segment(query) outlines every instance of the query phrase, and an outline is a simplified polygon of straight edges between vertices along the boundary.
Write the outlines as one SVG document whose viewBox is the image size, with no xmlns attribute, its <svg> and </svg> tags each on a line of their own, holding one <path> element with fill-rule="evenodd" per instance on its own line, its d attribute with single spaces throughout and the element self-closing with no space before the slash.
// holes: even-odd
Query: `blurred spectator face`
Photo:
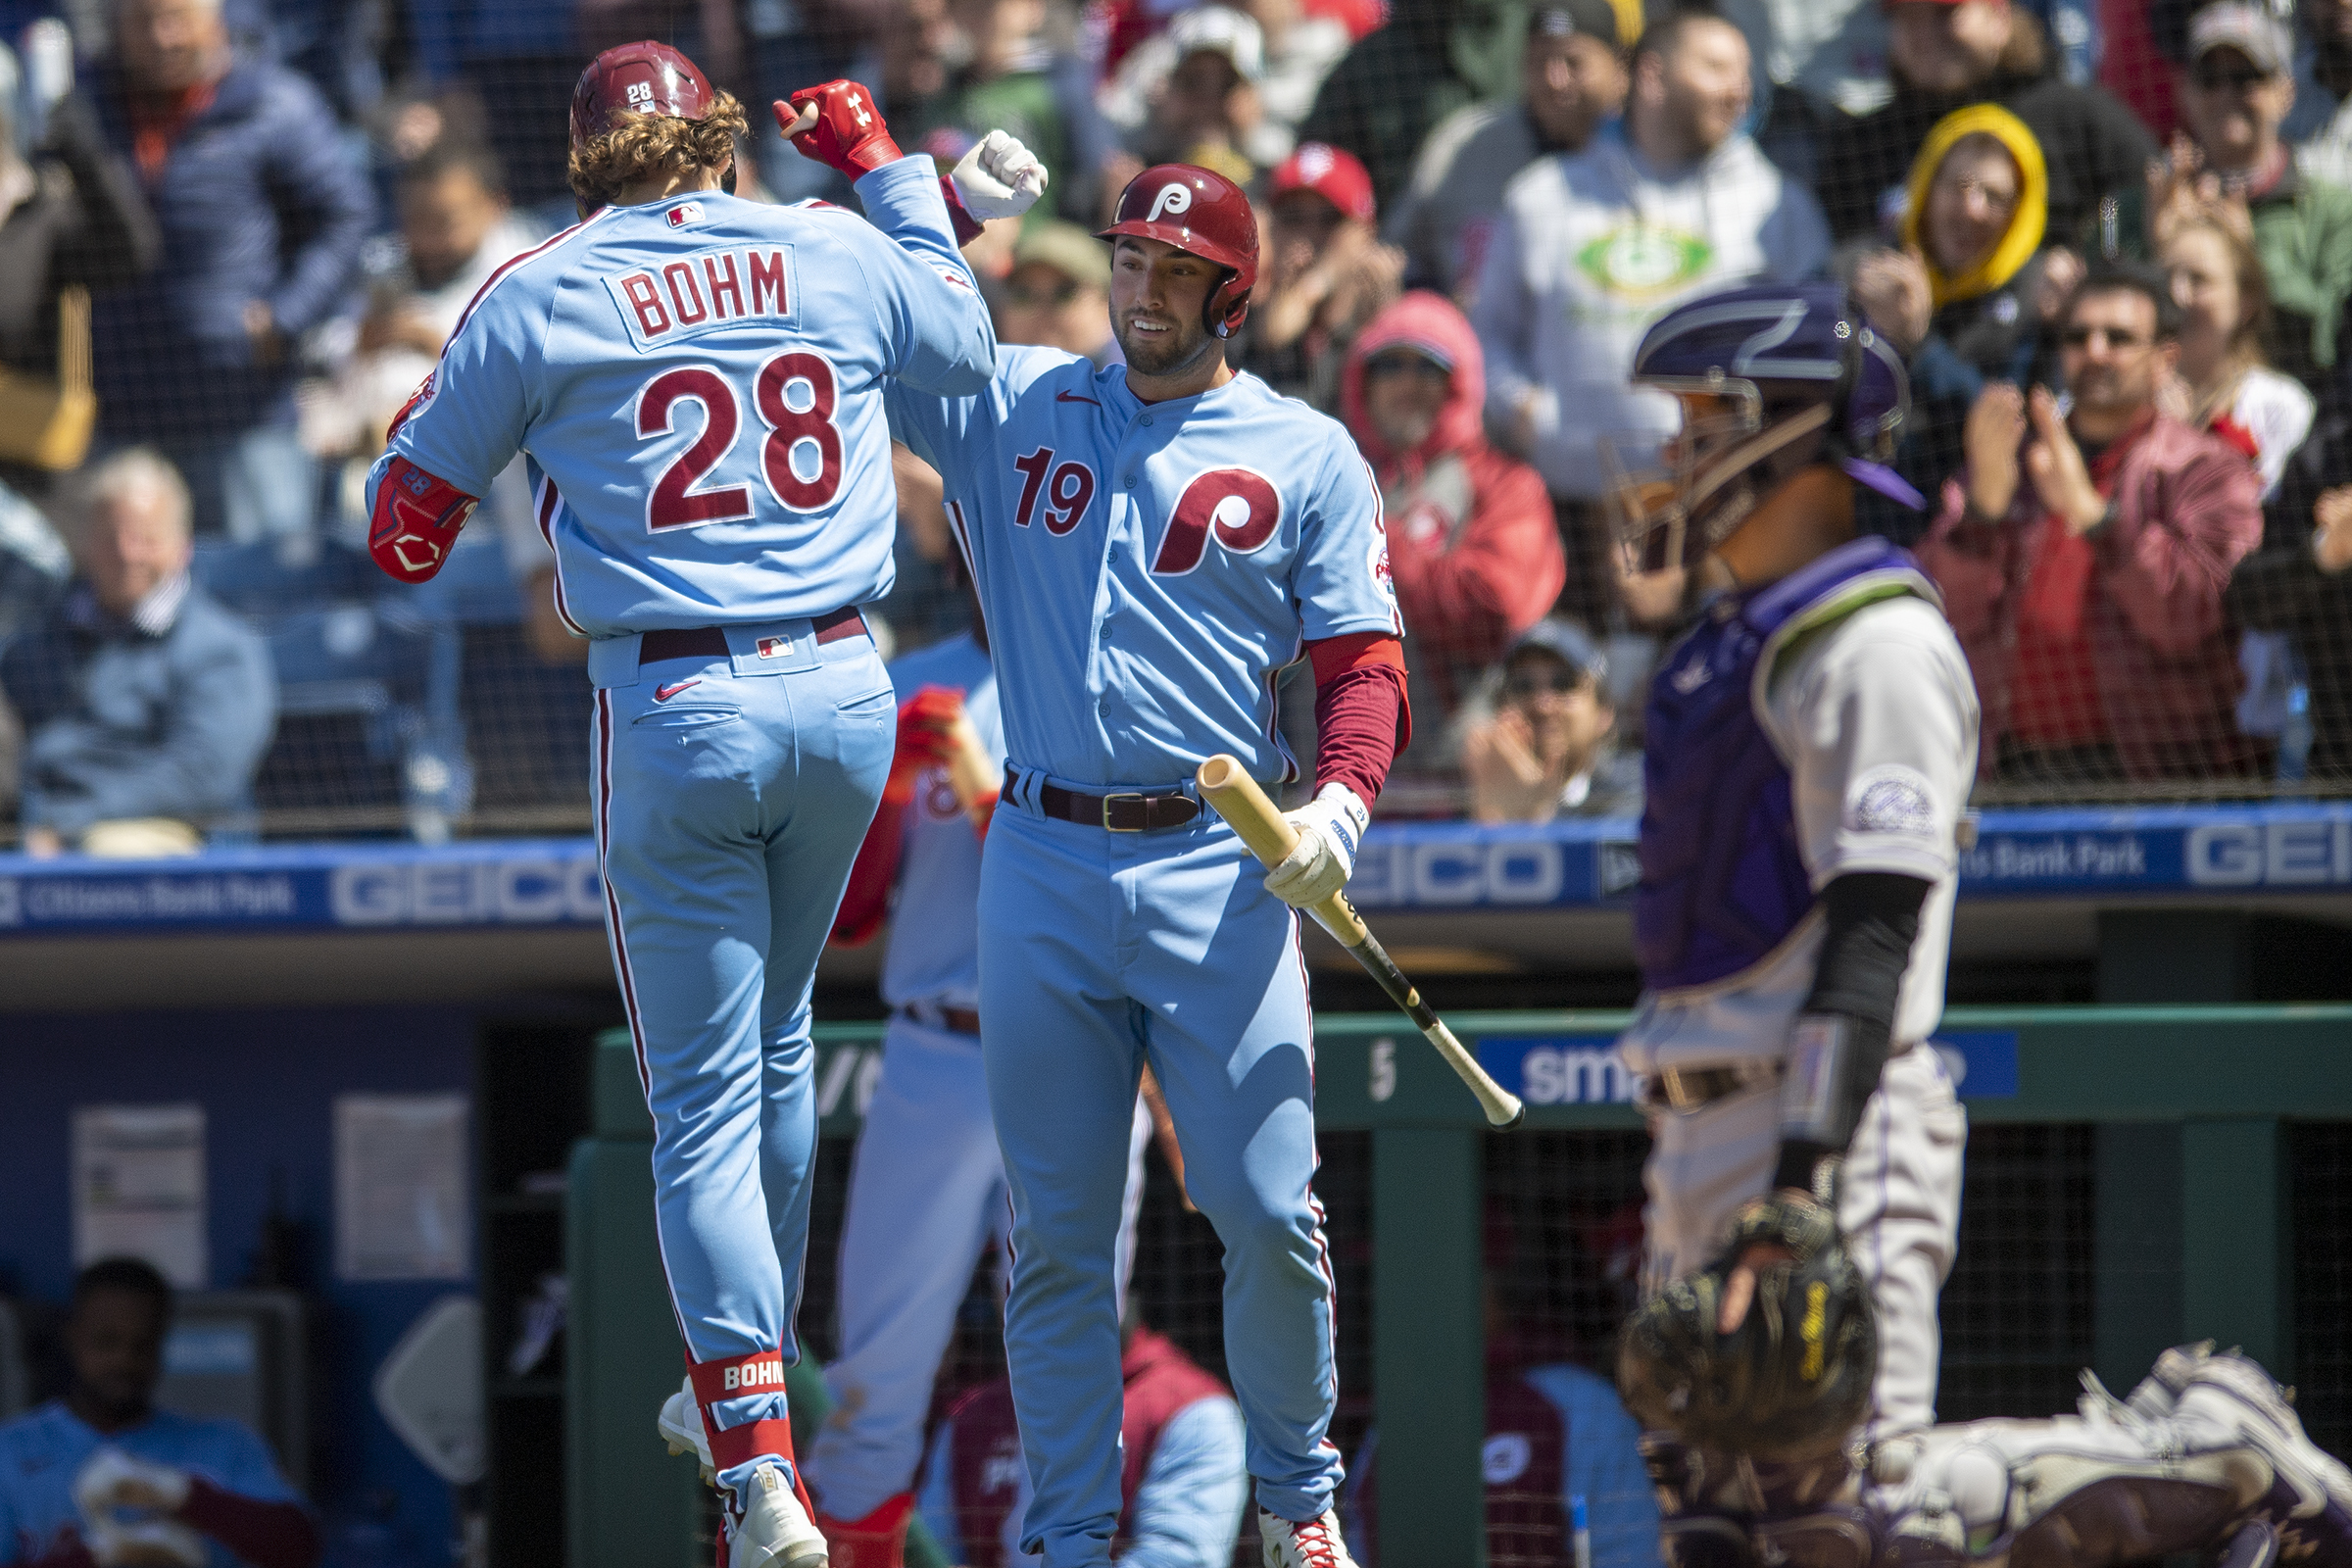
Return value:
<svg viewBox="0 0 2352 1568">
<path fill-rule="evenodd" d="M 1655 72 L 1642 86 L 1656 113 L 1655 124 L 1675 145 L 1649 150 L 1675 162 L 1706 155 L 1733 134 L 1749 109 L 1752 92 L 1749 51 L 1743 35 L 1731 24 L 1711 19 L 1688 23 L 1665 53 L 1644 58 L 1644 73 Z"/>
<path fill-rule="evenodd" d="M 1399 347 L 1382 351 L 1366 362 L 1364 369 L 1365 411 L 1380 438 L 1393 452 L 1405 453 L 1415 450 L 1430 437 L 1452 390 L 1451 372 L 1416 349 Z"/>
<path fill-rule="evenodd" d="M 2156 338 L 2157 320 L 2155 304 L 2134 290 L 2113 289 L 2082 295 L 2073 304 L 2061 335 L 2061 367 L 2078 409 L 2105 418 L 2132 413 L 2152 403 L 2169 356 L 2161 352 Z"/>
<path fill-rule="evenodd" d="M 399 192 L 400 223 L 410 260 L 420 285 L 436 289 L 468 264 L 507 211 L 507 203 L 486 186 L 477 171 L 456 164 L 424 178 L 404 181 Z"/>
<path fill-rule="evenodd" d="M 1224 136 L 1243 122 L 1240 102 L 1247 94 L 1247 83 L 1227 53 L 1204 49 L 1187 54 L 1172 71 L 1166 82 L 1160 113 L 1162 123 L 1181 142 Z"/>
<path fill-rule="evenodd" d="M 179 92 L 211 78 L 227 47 L 227 36 L 220 13 L 220 0 L 124 0 L 119 15 L 117 36 L 127 77 L 138 89 L 153 92 Z"/>
<path fill-rule="evenodd" d="M 1006 69 L 1019 46 L 1038 32 L 1045 23 L 1045 0 L 956 0 L 951 13 L 963 33 L 968 37 L 976 69 L 984 75 L 998 74 Z"/>
<path fill-rule="evenodd" d="M 2239 334 L 2247 330 L 2251 304 L 2239 277 L 2239 264 L 2228 240 L 2216 228 L 2203 224 L 2184 225 L 2167 243 L 2160 258 L 2168 272 L 2173 298 L 2181 311 L 2180 333 L 2180 370 L 2192 385 L 2201 385 L 2213 369 L 2222 365 Z"/>
<path fill-rule="evenodd" d="M 1569 149 L 1582 148 L 1602 121 L 1621 110 L 1630 82 L 1618 51 L 1582 32 L 1563 36 L 1540 34 L 1528 38 L 1523 67 L 1523 95 L 1530 116 L 1548 142 Z"/>
<path fill-rule="evenodd" d="M 1963 93 L 1990 77 L 2010 40 L 2013 24 L 2006 0 L 1969 0 L 1957 5 L 1935 0 L 1903 0 L 1889 9 L 1889 57 L 1903 79 L 1921 92 L 1942 95 Z"/>
<path fill-rule="evenodd" d="M 1570 777 L 1589 769 L 1614 725 L 1614 713 L 1592 674 L 1575 669 L 1549 649 L 1522 647 L 1505 665 L 1502 706 L 1522 717 L 1531 732 L 1535 757 L 1548 764 L 1564 760 Z"/>
<path fill-rule="evenodd" d="M 884 27 L 880 41 L 884 97 L 894 113 L 946 91 L 953 69 L 970 56 L 970 46 L 944 0 L 903 0 L 890 25 Z"/>
<path fill-rule="evenodd" d="M 126 616 L 156 587 L 187 566 L 192 554 L 188 520 L 173 498 L 153 484 L 131 483 L 90 498 L 76 543 L 77 562 L 101 608 L 115 616 Z"/>
<path fill-rule="evenodd" d="M 1938 270 L 1947 275 L 1963 273 L 1991 251 L 2008 230 L 2016 213 L 2021 189 L 2021 176 L 2012 156 L 1990 135 L 1963 137 L 1943 159 L 1929 189 L 1924 228 L 1927 247 Z"/>
<path fill-rule="evenodd" d="M 1049 346 L 1082 356 L 1090 356 L 1101 344 L 1107 328 L 1108 301 L 1102 289 L 1080 282 L 1047 262 L 1031 261 L 1015 266 L 1004 288 L 1001 340 L 1007 343 Z"/>
<path fill-rule="evenodd" d="M 1113 251 L 1110 298 L 1112 328 L 1130 368 L 1150 376 L 1179 373 L 1193 365 L 1208 346 L 1209 334 L 1202 318 L 1207 300 L 1223 280 L 1225 269 L 1148 237 L 1120 236 Z"/>
<path fill-rule="evenodd" d="M 1311 267 L 1347 219 L 1332 203 L 1313 191 L 1298 190 L 1286 193 L 1270 204 L 1272 267 L 1282 276 L 1294 276 Z"/>
<path fill-rule="evenodd" d="M 74 1303 L 67 1327 L 67 1350 L 77 1392 L 105 1412 L 128 1415 L 145 1410 L 160 1380 L 166 1321 L 154 1302 L 141 1293 L 116 1288 L 88 1289 Z"/>
<path fill-rule="evenodd" d="M 2294 86 L 2288 72 L 2268 72 L 2236 48 L 2221 47 L 2208 50 L 2185 74 L 2186 89 L 2181 95 L 2182 115 L 2191 135 L 2216 168 L 2233 170 L 2247 168 L 2267 151 L 2293 104 Z"/>
</svg>

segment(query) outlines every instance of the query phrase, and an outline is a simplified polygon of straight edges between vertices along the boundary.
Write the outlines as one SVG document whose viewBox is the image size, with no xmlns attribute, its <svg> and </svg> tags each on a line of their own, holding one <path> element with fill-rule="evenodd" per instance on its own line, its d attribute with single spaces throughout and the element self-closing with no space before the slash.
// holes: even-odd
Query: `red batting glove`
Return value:
<svg viewBox="0 0 2352 1568">
<path fill-rule="evenodd" d="M 928 768 L 947 766 L 954 753 L 948 729 L 961 710 L 962 693 L 948 687 L 925 686 L 900 707 L 895 756 L 883 795 L 884 803 L 903 807 L 913 798 L 915 776 Z"/>
<path fill-rule="evenodd" d="M 818 114 L 813 127 L 790 137 L 794 146 L 805 156 L 839 171 L 853 182 L 880 167 L 903 157 L 867 88 L 858 82 L 838 79 L 793 93 L 787 102 L 773 106 L 780 128 L 788 131 L 804 107 L 813 104 Z"/>
</svg>

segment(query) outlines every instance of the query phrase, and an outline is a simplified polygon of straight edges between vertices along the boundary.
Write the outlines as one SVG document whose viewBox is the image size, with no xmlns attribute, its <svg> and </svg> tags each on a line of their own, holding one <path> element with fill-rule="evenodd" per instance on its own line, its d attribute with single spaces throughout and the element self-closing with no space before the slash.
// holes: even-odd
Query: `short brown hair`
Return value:
<svg viewBox="0 0 2352 1568">
<path fill-rule="evenodd" d="M 721 89 L 701 120 L 647 114 L 622 114 L 615 127 L 570 150 L 567 181 L 577 197 L 591 209 L 610 204 L 625 186 L 661 174 L 682 175 L 693 170 L 722 168 L 733 156 L 735 138 L 746 133 L 747 118 L 740 101 Z"/>
</svg>

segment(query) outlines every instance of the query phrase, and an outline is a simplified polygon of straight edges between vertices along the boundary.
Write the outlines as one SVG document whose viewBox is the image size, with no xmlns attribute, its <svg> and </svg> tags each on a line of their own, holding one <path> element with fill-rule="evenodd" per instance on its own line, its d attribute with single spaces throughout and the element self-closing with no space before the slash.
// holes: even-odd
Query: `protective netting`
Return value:
<svg viewBox="0 0 2352 1568">
<path fill-rule="evenodd" d="M 139 33 L 146 12 L 34 3 L 8 11 L 10 142 L 36 172 L 7 219 L 31 261 L 0 295 L 0 357 L 17 376 L 0 452 L 0 643 L 43 643 L 91 507 L 71 474 L 134 445 L 160 453 L 191 487 L 198 581 L 264 639 L 276 689 L 215 690 L 202 704 L 276 713 L 274 735 L 248 768 L 224 712 L 197 713 L 228 776 L 201 799 L 149 801 L 133 815 L 185 815 L 215 835 L 575 830 L 587 822 L 584 682 L 549 606 L 549 557 L 520 468 L 495 484 L 447 569 L 428 589 L 396 588 L 366 560 L 362 474 L 465 304 L 497 265 L 570 221 L 564 105 L 594 46 L 640 34 L 673 41 L 751 105 L 839 74 L 871 83 L 903 144 L 952 162 L 979 131 L 1006 126 L 1047 155 L 1055 184 L 1037 217 L 973 248 L 1004 339 L 1105 353 L 1104 258 L 1082 233 L 1143 160 L 1187 156 L 1246 180 L 1260 204 L 1264 266 L 1240 363 L 1347 420 L 1384 484 L 1420 737 L 1383 809 L 1521 819 L 1628 810 L 1642 681 L 1703 585 L 1620 577 L 1596 440 L 1659 418 L 1623 379 L 1640 330 L 1678 301 L 1754 276 L 1848 277 L 1874 330 L 1907 350 L 1916 394 L 1891 466 L 1928 500 L 1924 515 L 1863 491 L 1858 522 L 1923 548 L 1985 699 L 1986 803 L 2221 798 L 2337 792 L 2352 781 L 2352 491 L 2339 344 L 2352 286 L 2352 34 L 2339 2 L 2141 6 L 2017 0 L 1990 30 L 1853 0 L 1783 33 L 1774 7 L 1727 7 L 1747 34 L 1652 0 L 1251 0 L 1235 10 L 1125 0 L 837 0 L 823 5 L 225 5 L 221 49 Z M 936 507 L 908 501 L 897 590 L 869 613 L 891 646 L 907 651 L 967 623 Z M 756 111 L 738 183 L 746 195 L 851 198 L 837 179 L 780 144 Z M 2153 266 L 2153 295 L 2068 297 L 2073 279 L 2107 263 Z M 36 734 L 55 721 L 23 645 L 0 678 Z M 1982 400 L 2007 384 L 2065 393 L 2048 427 Z M 1445 400 L 1419 446 L 1406 384 Z M 2147 183 L 2145 161 L 2169 142 L 2180 176 Z M 1520 641 L 1546 612 L 1576 631 Z M 2178 352 L 2154 341 L 2178 297 Z M 1390 373 L 1417 352 L 1440 375 Z"/>
<path fill-rule="evenodd" d="M 1533 1567 L 1570 1562 L 1559 1472 L 1543 1470 L 1544 1434 L 1574 1392 L 1570 1380 L 1612 1375 L 1615 1332 L 1636 1296 L 1644 1134 L 1621 1131 L 1517 1133 L 1486 1137 L 1481 1235 L 1487 1309 L 1490 1475 L 1526 1463 L 1526 1482 L 1489 1485 L 1490 1561 Z M 2080 1371 L 2099 1360 L 2094 1339 L 2101 1241 L 2096 1224 L 2095 1129 L 2087 1124 L 1984 1124 L 1970 1131 L 1958 1258 L 1939 1304 L 1943 1339 L 1938 1417 L 1947 1421 L 2058 1413 L 2074 1407 Z M 2295 1337 L 2290 1364 L 2307 1427 L 2320 1444 L 2340 1450 L 2346 1442 L 2352 1372 L 2334 1329 L 2349 1289 L 2335 1241 L 2347 1225 L 2344 1173 L 2352 1128 L 2327 1122 L 2292 1129 Z M 1339 1298 L 1340 1410 L 1331 1435 L 1352 1463 L 1361 1461 L 1373 1434 L 1371 1134 L 1324 1134 L 1316 1193 L 1323 1202 Z M 1150 1152 L 1133 1289 L 1139 1314 L 1214 1374 L 1225 1375 L 1219 1245 L 1206 1219 L 1188 1209 L 1156 1149 Z M 802 1333 L 805 1347 L 822 1358 L 834 1351 L 833 1277 L 851 1144 L 830 1139 L 820 1149 Z M 962 1392 L 1003 1375 L 998 1266 L 992 1254 L 977 1268 L 934 1395 L 934 1420 Z M 1588 1497 L 1593 1519 L 1604 1520 L 1611 1498 Z M 1241 1562 L 1254 1561 L 1252 1540 L 1245 1535 Z"/>
<path fill-rule="evenodd" d="M 2341 1329 L 2352 1309 L 2352 1123 L 2306 1123 L 2289 1129 L 2293 1292 L 2294 1379 L 2299 1416 L 2314 1441 L 2339 1456 L 2352 1449 L 2352 1348 Z"/>
</svg>

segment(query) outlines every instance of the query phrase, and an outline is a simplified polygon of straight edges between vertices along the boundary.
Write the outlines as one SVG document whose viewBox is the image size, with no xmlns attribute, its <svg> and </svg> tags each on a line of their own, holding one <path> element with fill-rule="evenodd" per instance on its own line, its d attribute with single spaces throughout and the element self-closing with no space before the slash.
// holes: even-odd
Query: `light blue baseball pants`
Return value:
<svg viewBox="0 0 2352 1568">
<path fill-rule="evenodd" d="M 896 701 L 882 662 L 862 633 L 816 647 L 802 620 L 760 629 L 793 638 L 784 672 L 746 674 L 750 657 L 668 659 L 643 664 L 632 683 L 600 684 L 593 723 L 595 815 L 611 945 L 656 1132 L 657 1219 L 663 1265 L 689 1357 L 699 1363 L 778 1350 L 794 1358 L 793 1317 L 802 1287 L 815 1133 L 809 1001 L 815 965 L 893 758 Z M 785 1394 L 763 1389 L 706 1406 L 714 1439 L 729 1428 L 785 1418 Z M 721 1483 L 740 1487 L 755 1465 L 721 1465 Z M 600 678 L 622 665 L 603 659 Z"/>
<path fill-rule="evenodd" d="M 1336 1403 L 1332 1276 L 1316 1200 L 1311 1019 L 1296 913 L 1262 889 L 1263 871 L 1218 818 L 1149 834 L 1121 834 L 1035 815 L 1012 788 L 996 815 L 981 874 L 981 1016 L 989 1094 L 1013 1204 L 1013 1271 L 1006 1325 L 1007 1361 L 1034 1495 L 1022 1543 L 1051 1568 L 1106 1566 L 1120 1506 L 1121 1379 L 1114 1256 L 1132 1106 L 1147 1058 L 1160 1082 L 1185 1154 L 1188 1192 L 1223 1241 L 1225 1346 L 1259 1503 L 1286 1518 L 1309 1520 L 1326 1508 L 1344 1473 L 1326 1431 Z"/>
</svg>

